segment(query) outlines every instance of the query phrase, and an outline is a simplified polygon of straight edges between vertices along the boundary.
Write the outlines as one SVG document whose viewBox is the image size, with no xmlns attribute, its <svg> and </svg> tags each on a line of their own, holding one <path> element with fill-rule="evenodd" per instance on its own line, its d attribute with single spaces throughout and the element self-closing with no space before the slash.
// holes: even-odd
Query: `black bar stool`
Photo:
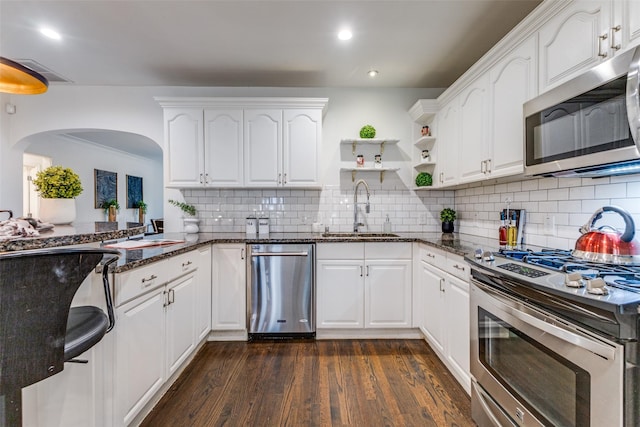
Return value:
<svg viewBox="0 0 640 427">
<path fill-rule="evenodd" d="M 0 255 L 0 425 L 9 427 L 22 426 L 21 389 L 64 370 L 64 362 L 72 360 L 99 342 L 105 334 L 113 328 L 115 319 L 108 274 L 109 265 L 117 260 L 120 254 L 117 250 L 88 248 L 54 249 L 9 252 Z M 107 313 L 98 307 L 90 306 L 70 307 L 75 293 L 90 272 L 104 259 L 102 277 Z"/>
</svg>

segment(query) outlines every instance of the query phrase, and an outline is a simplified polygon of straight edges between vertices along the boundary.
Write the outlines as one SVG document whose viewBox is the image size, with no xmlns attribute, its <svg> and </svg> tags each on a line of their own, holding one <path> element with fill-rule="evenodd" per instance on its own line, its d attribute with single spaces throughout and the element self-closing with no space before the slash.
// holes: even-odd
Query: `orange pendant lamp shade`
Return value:
<svg viewBox="0 0 640 427">
<path fill-rule="evenodd" d="M 46 78 L 40 74 L 18 63 L 0 56 L 0 92 L 15 94 L 40 94 L 46 92 L 48 88 L 48 82 Z"/>
</svg>

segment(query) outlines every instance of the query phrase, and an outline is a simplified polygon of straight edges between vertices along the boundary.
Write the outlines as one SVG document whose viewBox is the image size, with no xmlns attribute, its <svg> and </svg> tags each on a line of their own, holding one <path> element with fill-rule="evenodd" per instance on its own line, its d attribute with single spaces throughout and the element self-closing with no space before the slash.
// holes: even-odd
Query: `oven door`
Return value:
<svg viewBox="0 0 640 427">
<path fill-rule="evenodd" d="M 472 409 L 474 420 L 480 425 L 557 426 L 602 427 L 621 426 L 623 421 L 623 382 L 624 350 L 622 346 L 604 339 L 572 325 L 554 316 L 472 279 L 471 300 L 471 373 L 473 377 Z"/>
</svg>

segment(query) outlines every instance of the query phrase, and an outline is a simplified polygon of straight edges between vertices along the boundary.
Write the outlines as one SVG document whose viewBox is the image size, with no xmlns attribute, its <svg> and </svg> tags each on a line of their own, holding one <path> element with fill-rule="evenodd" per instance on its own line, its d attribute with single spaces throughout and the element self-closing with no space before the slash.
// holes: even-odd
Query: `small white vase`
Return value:
<svg viewBox="0 0 640 427">
<path fill-rule="evenodd" d="M 50 223 L 56 225 L 68 224 L 74 221 L 76 217 L 76 203 L 75 199 L 63 199 L 41 198 L 40 201 L 40 220 L 45 223 Z"/>
<path fill-rule="evenodd" d="M 198 233 L 199 231 L 199 225 L 198 227 L 199 219 L 197 218 L 184 218 L 184 232 L 187 233 Z"/>
</svg>

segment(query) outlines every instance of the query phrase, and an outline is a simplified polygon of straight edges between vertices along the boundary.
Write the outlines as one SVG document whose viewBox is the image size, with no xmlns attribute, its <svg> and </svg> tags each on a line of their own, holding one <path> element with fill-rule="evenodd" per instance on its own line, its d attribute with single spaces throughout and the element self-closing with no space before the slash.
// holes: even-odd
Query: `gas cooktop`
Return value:
<svg viewBox="0 0 640 427">
<path fill-rule="evenodd" d="M 496 254 L 502 257 L 541 267 L 550 270 L 567 274 L 571 278 L 566 282 L 577 281 L 572 287 L 582 287 L 580 285 L 586 285 L 588 280 L 601 279 L 607 285 L 633 292 L 640 292 L 640 265 L 622 265 L 602 263 L 584 260 L 571 255 L 570 250 L 545 249 L 538 251 L 506 250 L 502 249 Z M 603 288 L 602 292 L 596 291 L 591 293 L 598 294 L 608 292 L 607 288 Z"/>
</svg>

